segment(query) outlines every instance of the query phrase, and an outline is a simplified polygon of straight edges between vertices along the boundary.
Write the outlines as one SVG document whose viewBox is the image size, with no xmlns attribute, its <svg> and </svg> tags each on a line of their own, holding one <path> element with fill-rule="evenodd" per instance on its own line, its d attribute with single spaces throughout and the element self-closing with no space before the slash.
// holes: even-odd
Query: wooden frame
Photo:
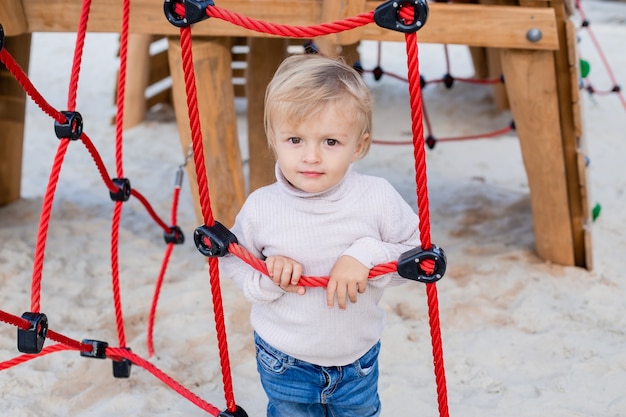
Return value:
<svg viewBox="0 0 626 417">
<path fill-rule="evenodd" d="M 521 0 L 522 6 L 443 3 L 432 3 L 427 25 L 418 33 L 419 42 L 458 44 L 484 48 L 498 48 L 511 109 L 515 120 L 530 188 L 537 250 L 540 257 L 559 264 L 591 268 L 591 247 L 585 166 L 583 162 L 581 117 L 578 103 L 576 62 L 573 31 L 567 19 L 567 0 Z M 234 113 L 226 101 L 232 101 L 230 58 L 224 47 L 230 37 L 251 37 L 250 45 L 276 45 L 281 39 L 244 29 L 218 19 L 210 19 L 194 25 L 194 57 L 199 57 L 195 65 L 205 65 L 209 57 L 218 57 L 228 62 L 198 76 L 199 91 L 209 91 L 208 84 L 212 85 L 211 96 L 225 98 L 219 107 L 222 114 L 206 116 L 202 123 L 208 137 L 205 137 L 210 176 L 221 178 L 211 187 L 225 202 L 211 198 L 217 205 L 216 218 L 229 225 L 245 195 Z M 332 0 L 219 0 L 219 6 L 252 18 L 290 25 L 314 25 L 373 10 L 381 1 L 351 0 L 338 1 Z M 78 0 L 0 0 L 0 20 L 8 36 L 44 31 L 76 31 L 80 10 Z M 175 36 L 180 31 L 166 22 L 162 9 L 155 0 L 133 0 L 131 8 L 130 33 Z M 122 0 L 93 0 L 88 30 L 94 32 L 119 32 Z M 352 45 L 361 40 L 404 41 L 404 35 L 371 24 L 355 30 L 325 37 L 331 50 L 336 45 Z M 260 95 L 247 94 L 255 115 L 249 115 L 250 149 L 260 149 L 264 144 L 258 113 L 262 108 Z M 269 64 L 246 77 L 251 90 L 262 90 L 280 57 L 278 53 Z M 170 53 L 170 69 L 173 75 L 174 102 L 184 103 L 180 86 L 184 85 L 177 58 Z M 184 122 L 184 111 L 176 108 L 184 153 L 189 140 Z M 256 172 L 266 172 L 273 164 L 266 151 L 260 165 L 250 162 Z M 533 41 L 527 37 L 531 29 L 541 31 L 540 39 Z M 252 51 L 249 59 L 258 59 L 257 51 Z M 224 178 L 224 169 L 228 169 L 231 178 Z M 0 130 L 0 143 L 7 138 Z M 176 49 L 173 38 L 169 49 Z M 0 177 L 0 185 L 8 179 Z"/>
</svg>

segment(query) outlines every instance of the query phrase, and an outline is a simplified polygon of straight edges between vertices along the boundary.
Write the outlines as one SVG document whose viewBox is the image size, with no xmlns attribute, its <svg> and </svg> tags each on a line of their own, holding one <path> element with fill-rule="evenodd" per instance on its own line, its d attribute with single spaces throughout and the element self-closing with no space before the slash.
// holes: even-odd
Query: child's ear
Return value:
<svg viewBox="0 0 626 417">
<path fill-rule="evenodd" d="M 353 162 L 362 157 L 364 151 L 366 146 L 366 144 L 369 140 L 370 136 L 370 132 L 368 132 L 364 134 L 363 135 L 359 140 L 353 156 Z"/>
</svg>

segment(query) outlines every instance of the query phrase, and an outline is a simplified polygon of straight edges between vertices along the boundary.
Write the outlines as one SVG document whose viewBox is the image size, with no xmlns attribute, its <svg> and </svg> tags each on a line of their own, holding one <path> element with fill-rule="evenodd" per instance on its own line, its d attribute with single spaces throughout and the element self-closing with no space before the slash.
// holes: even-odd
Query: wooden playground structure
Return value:
<svg viewBox="0 0 626 417">
<path fill-rule="evenodd" d="M 558 264 L 592 268 L 591 244 L 585 156 L 579 99 L 576 43 L 573 23 L 569 19 L 573 6 L 566 0 L 478 0 L 479 3 L 431 3 L 428 22 L 418 33 L 419 43 L 466 44 L 471 50 L 477 77 L 486 77 L 488 72 L 501 71 L 507 83 L 493 94 L 498 105 L 510 107 L 514 118 L 529 184 L 537 254 L 543 259 Z M 247 30 L 218 19 L 210 19 L 193 26 L 193 54 L 199 94 L 198 98 L 209 184 L 215 217 L 226 225 L 231 225 L 246 195 L 245 181 L 237 134 L 232 77 L 232 46 L 235 39 L 246 39 L 248 47 L 245 92 L 248 104 L 249 186 L 251 190 L 273 181 L 273 158 L 267 149 L 262 120 L 264 90 L 277 65 L 286 55 L 289 40 Z M 145 90 L 151 79 L 149 45 L 155 35 L 168 37 L 168 70 L 172 78 L 172 95 L 183 153 L 187 152 L 191 139 L 188 120 L 178 30 L 164 19 L 162 2 L 151 0 L 132 0 L 131 7 L 129 57 L 133 62 L 128 71 L 125 124 L 141 121 L 146 110 Z M 79 20 L 80 0 L 0 0 L 0 20 L 6 36 L 4 46 L 27 73 L 30 53 L 30 34 L 36 32 L 75 32 Z M 382 1 L 349 0 L 216 0 L 220 7 L 253 18 L 281 24 L 308 26 L 342 19 L 375 9 Z M 0 206 L 19 199 L 22 167 L 22 140 L 24 132 L 25 94 L 3 65 L 0 69 Z M 324 54 L 351 56 L 361 40 L 404 41 L 404 34 L 370 25 L 315 40 Z M 89 32 L 119 32 L 122 12 L 122 0 L 93 0 L 88 28 Z M 199 219 L 200 215 L 194 168 L 189 166 L 188 172 Z"/>
</svg>

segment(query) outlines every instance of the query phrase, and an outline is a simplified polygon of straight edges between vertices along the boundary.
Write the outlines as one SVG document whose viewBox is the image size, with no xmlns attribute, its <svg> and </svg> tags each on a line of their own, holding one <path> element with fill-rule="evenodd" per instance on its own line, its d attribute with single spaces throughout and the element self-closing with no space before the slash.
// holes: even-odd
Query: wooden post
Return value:
<svg viewBox="0 0 626 417">
<path fill-rule="evenodd" d="M 28 32 L 28 25 L 23 6 L 22 1 L 18 0 L 0 0 L 0 22 L 2 23 L 4 32 L 6 36 L 15 36 Z"/>
<path fill-rule="evenodd" d="M 235 217 L 243 203 L 245 186 L 244 182 L 241 158 L 238 141 L 233 89 L 231 75 L 231 38 L 194 38 L 192 50 L 197 87 L 197 95 L 204 150 L 204 154 L 212 207 L 215 218 L 229 228 L 234 222 Z M 175 110 L 183 154 L 187 153 L 191 143 L 191 133 L 190 129 L 180 43 L 179 38 L 170 38 L 168 42 L 168 53 L 172 78 L 172 86 Z M 198 221 L 203 224 L 203 216 L 199 200 L 196 176 L 193 164 L 189 164 L 187 169 Z"/>
<path fill-rule="evenodd" d="M 530 190 L 537 254 L 542 258 L 561 265 L 575 265 L 571 224 L 571 215 L 569 207 L 566 172 L 563 156 L 562 132 L 559 122 L 559 107 L 556 81 L 553 52 L 504 49 L 501 54 L 508 95 L 516 126 Z"/>
<path fill-rule="evenodd" d="M 146 101 L 146 90 L 149 84 L 150 64 L 150 45 L 154 36 L 143 34 L 130 34 L 128 41 L 128 50 L 129 64 L 127 67 L 127 74 L 125 90 L 125 99 L 124 106 L 125 112 L 123 125 L 124 129 L 130 128 L 139 124 L 144 120 L 147 108 Z"/>
<path fill-rule="evenodd" d="M 487 52 L 486 48 L 480 47 L 469 47 L 469 51 L 471 56 L 474 68 L 474 77 L 477 79 L 489 79 L 489 71 L 487 61 Z"/>
<path fill-rule="evenodd" d="M 4 205 L 19 199 L 21 187 L 22 160 L 26 94 L 19 84 L 4 66 L 0 64 L 0 202 L 0 206 Z M 9 51 L 20 66 L 27 74 L 29 65 L 31 38 L 30 33 L 6 38 L 4 48 Z"/>
<path fill-rule="evenodd" d="M 248 42 L 249 48 L 247 59 L 246 86 L 247 104 L 248 132 L 249 162 L 249 190 L 252 191 L 262 186 L 275 182 L 274 168 L 275 159 L 267 144 L 263 119 L 265 90 L 277 67 L 287 55 L 288 40 L 271 38 L 249 38 Z"/>
<path fill-rule="evenodd" d="M 580 125 L 580 113 L 578 90 L 577 58 L 575 51 L 575 44 L 576 40 L 574 28 L 567 15 L 567 4 L 562 0 L 556 0 L 550 3 L 554 9 L 557 19 L 557 27 L 561 48 L 554 52 L 557 81 L 558 102 L 560 109 L 560 124 L 562 132 L 563 154 L 569 199 L 570 216 L 575 260 L 575 265 L 592 269 L 591 237 L 589 228 L 585 227 L 590 220 L 590 214 L 588 204 L 586 169 L 584 162 L 584 150 L 581 138 L 582 132 Z"/>
</svg>

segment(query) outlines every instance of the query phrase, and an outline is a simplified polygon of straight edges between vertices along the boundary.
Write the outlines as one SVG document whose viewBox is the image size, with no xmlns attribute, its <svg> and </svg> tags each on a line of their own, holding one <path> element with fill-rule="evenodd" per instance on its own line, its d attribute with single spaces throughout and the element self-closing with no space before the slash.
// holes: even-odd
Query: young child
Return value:
<svg viewBox="0 0 626 417">
<path fill-rule="evenodd" d="M 268 399 L 267 415 L 273 417 L 327 416 L 354 417 L 379 416 L 381 407 L 377 391 L 379 342 L 384 324 L 384 312 L 378 305 L 385 288 L 405 281 L 396 273 L 368 279 L 369 270 L 375 265 L 399 259 L 401 253 L 420 245 L 416 214 L 388 182 L 379 178 L 361 175 L 351 169 L 351 163 L 367 154 L 371 141 L 372 99 L 361 75 L 340 61 L 313 55 L 297 55 L 285 59 L 267 88 L 265 102 L 265 128 L 269 144 L 277 159 L 275 170 L 277 182 L 253 192 L 244 204 L 231 231 L 237 236 L 239 244 L 266 263 L 269 277 L 259 273 L 231 254 L 219 260 L 222 274 L 234 280 L 252 305 L 251 322 L 255 332 L 258 372 Z M 326 288 L 298 286 L 301 275 L 330 277 Z"/>
</svg>

